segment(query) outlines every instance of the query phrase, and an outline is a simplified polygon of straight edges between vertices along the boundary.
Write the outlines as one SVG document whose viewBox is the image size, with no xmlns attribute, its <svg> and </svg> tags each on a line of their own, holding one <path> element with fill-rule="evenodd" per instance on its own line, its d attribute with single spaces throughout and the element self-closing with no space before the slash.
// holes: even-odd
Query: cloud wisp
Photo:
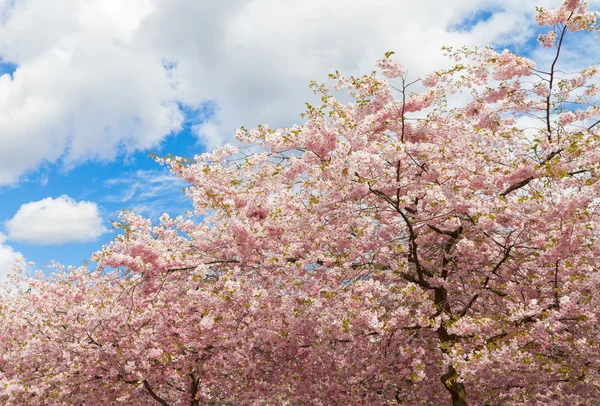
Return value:
<svg viewBox="0 0 600 406">
<path fill-rule="evenodd" d="M 183 213 L 187 209 L 191 209 L 189 201 L 181 191 L 186 187 L 190 185 L 173 175 L 160 170 L 138 170 L 130 173 L 126 173 L 119 177 L 108 179 L 104 182 L 107 193 L 104 198 L 107 203 L 121 204 L 137 213 L 156 219 L 166 211 L 174 215 Z"/>
</svg>

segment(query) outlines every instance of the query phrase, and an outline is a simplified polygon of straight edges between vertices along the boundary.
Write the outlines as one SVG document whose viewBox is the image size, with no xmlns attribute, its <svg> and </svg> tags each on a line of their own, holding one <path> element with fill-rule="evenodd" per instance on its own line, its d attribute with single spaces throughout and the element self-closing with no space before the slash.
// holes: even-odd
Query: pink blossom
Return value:
<svg viewBox="0 0 600 406">
<path fill-rule="evenodd" d="M 238 139 L 255 147 L 252 154 L 229 144 L 190 159 L 172 156 L 156 159 L 189 184 L 186 191 L 197 217 L 162 215 L 157 223 L 127 210 L 119 214 L 116 237 L 93 256 L 96 269 L 58 265 L 34 278 L 16 276 L 17 287 L 8 295 L 0 295 L 0 405 L 44 404 L 301 405 L 469 404 L 474 405 L 593 405 L 600 399 L 598 345 L 600 341 L 599 202 L 600 197 L 597 66 L 585 67 L 570 75 L 548 65 L 535 70 L 533 61 L 506 51 L 499 53 L 491 48 L 445 48 L 455 66 L 425 75 L 421 85 L 408 86 L 404 95 L 373 74 L 356 77 L 332 74 L 333 88 L 346 90 L 353 102 L 341 103 L 324 84 L 311 85 L 324 104 L 307 107 L 302 124 L 287 128 L 260 127 L 236 131 Z M 567 1 L 554 10 L 540 9 L 537 20 L 568 36 L 571 30 L 590 31 L 596 17 L 583 2 Z M 401 66 L 387 58 L 377 62 L 384 74 L 411 83 Z M 551 47 L 556 38 L 551 32 L 540 38 L 550 61 L 570 54 Z"/>
<path fill-rule="evenodd" d="M 549 48 L 553 47 L 556 41 L 557 37 L 557 35 L 555 31 L 551 31 L 546 34 L 540 34 L 538 38 L 538 42 L 540 43 L 542 47 Z"/>
<path fill-rule="evenodd" d="M 382 73 L 389 78 L 394 78 L 403 77 L 406 73 L 401 64 L 388 58 L 377 60 L 377 64 L 380 69 L 382 69 Z"/>
</svg>

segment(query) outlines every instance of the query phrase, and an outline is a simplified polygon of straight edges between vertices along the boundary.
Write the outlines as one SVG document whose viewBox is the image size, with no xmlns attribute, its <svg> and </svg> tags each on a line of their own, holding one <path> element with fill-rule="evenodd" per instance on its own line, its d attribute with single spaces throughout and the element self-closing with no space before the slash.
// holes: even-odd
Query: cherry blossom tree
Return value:
<svg viewBox="0 0 600 406">
<path fill-rule="evenodd" d="M 30 289 L 0 298 L 0 399 L 5 404 L 267 405 L 276 404 L 345 405 L 351 404 L 462 405 L 594 405 L 600 400 L 600 251 L 598 215 L 600 204 L 600 146 L 597 65 L 569 73 L 557 69 L 567 36 L 581 36 L 596 29 L 597 14 L 579 0 L 568 0 L 555 10 L 538 8 L 537 23 L 551 28 L 538 40 L 553 56 L 549 67 L 539 69 L 532 61 L 507 51 L 499 53 L 491 49 L 445 49 L 456 65 L 412 82 L 390 53 L 377 63 L 386 80 L 374 74 L 354 78 L 332 73 L 333 90 L 346 89 L 355 102 L 343 105 L 323 83 L 311 83 L 323 105 L 307 105 L 305 125 L 288 128 L 239 129 L 236 136 L 255 150 L 229 145 L 191 159 L 170 156 L 156 159 L 190 184 L 187 193 L 199 218 L 162 216 L 159 224 L 126 211 L 116 225 L 124 231 L 93 257 L 99 268 L 58 269 L 53 277 L 28 279 Z"/>
</svg>

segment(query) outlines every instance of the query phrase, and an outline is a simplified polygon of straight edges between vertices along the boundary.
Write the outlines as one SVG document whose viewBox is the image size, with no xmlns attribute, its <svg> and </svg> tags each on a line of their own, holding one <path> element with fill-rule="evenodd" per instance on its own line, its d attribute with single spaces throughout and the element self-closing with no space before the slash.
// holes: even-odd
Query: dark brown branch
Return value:
<svg viewBox="0 0 600 406">
<path fill-rule="evenodd" d="M 486 343 L 489 344 L 490 344 L 497 340 L 505 337 L 509 335 L 508 334 L 504 332 L 503 332 L 486 339 Z"/>
<path fill-rule="evenodd" d="M 532 176 L 529 177 L 513 184 L 500 194 L 500 196 L 504 197 L 513 191 L 521 188 L 525 186 L 535 178 Z"/>
<path fill-rule="evenodd" d="M 400 276 L 407 281 L 410 282 L 414 283 L 426 289 L 430 289 L 431 287 L 429 283 L 425 280 L 421 280 L 416 278 L 412 275 L 405 273 L 400 273 Z"/>
<path fill-rule="evenodd" d="M 199 384 L 200 378 L 195 378 L 194 374 L 190 374 L 190 380 L 191 378 L 190 387 L 190 406 L 199 406 L 200 398 L 196 399 L 197 393 L 198 395 Z"/>
<path fill-rule="evenodd" d="M 424 270 L 419 261 L 418 254 L 418 246 L 416 242 L 417 236 L 411 223 L 407 216 L 399 208 L 396 204 L 396 210 L 401 216 L 405 222 L 409 231 L 409 235 L 410 247 L 411 256 L 415 265 L 418 277 L 420 282 L 425 282 L 424 277 Z"/>
<path fill-rule="evenodd" d="M 467 406 L 466 391 L 463 383 L 457 382 L 458 374 L 452 365 L 450 365 L 446 373 L 440 377 L 441 381 L 448 391 L 450 392 L 452 401 L 452 406 Z"/>
<path fill-rule="evenodd" d="M 524 324 L 531 323 L 537 321 L 537 317 L 538 317 L 543 313 L 549 310 L 556 309 L 558 306 L 554 304 L 551 304 L 540 312 L 540 314 L 532 315 L 531 316 L 527 316 L 515 322 L 515 327 L 519 327 Z"/>
<path fill-rule="evenodd" d="M 556 307 L 559 307 L 559 303 L 558 288 L 558 278 L 559 264 L 560 260 L 557 260 L 555 264 L 554 281 L 554 295 L 555 303 Z"/>
<path fill-rule="evenodd" d="M 531 176 L 527 178 L 515 183 L 508 187 L 505 191 L 500 194 L 500 196 L 504 197 L 513 191 L 521 188 L 525 186 L 531 182 L 531 181 L 537 177 Z M 560 154 L 564 150 L 561 148 L 555 151 L 554 151 L 547 156 L 544 160 L 540 162 L 540 166 L 542 166 L 549 162 L 551 159 Z"/>
<path fill-rule="evenodd" d="M 410 213 L 414 215 L 415 214 L 417 213 L 417 210 L 411 208 L 407 206 L 408 207 L 404 207 L 404 211 L 405 210 Z"/>
<path fill-rule="evenodd" d="M 144 387 L 151 397 L 157 401 L 157 402 L 163 406 L 169 406 L 167 402 L 157 395 L 153 390 L 149 384 L 147 380 L 143 380 L 142 384 L 143 382 Z"/>
<path fill-rule="evenodd" d="M 510 257 L 510 252 L 513 247 L 511 244 L 506 250 L 503 256 L 500 261 L 496 264 L 490 273 L 486 278 L 482 287 L 482 290 L 487 290 L 487 286 L 491 278 L 491 275 L 496 273 L 500 268 Z M 460 315 L 462 317 L 466 315 L 468 311 L 479 297 L 481 295 L 477 292 L 470 300 L 463 310 Z"/>
<path fill-rule="evenodd" d="M 452 237 L 453 239 L 457 239 L 462 231 L 462 227 L 457 228 L 456 230 L 450 231 L 446 230 L 442 230 L 436 227 L 437 226 L 428 225 L 429 228 L 434 231 L 440 234 L 443 234 Z"/>
<path fill-rule="evenodd" d="M 206 265 L 218 264 L 227 263 L 241 263 L 241 261 L 232 259 L 233 260 L 229 260 L 226 259 L 222 260 L 216 260 L 205 263 L 203 264 Z"/>
<path fill-rule="evenodd" d="M 548 162 L 553 158 L 558 155 L 563 151 L 563 148 L 561 148 L 551 153 L 541 162 L 540 161 L 540 166 L 544 165 Z"/>
<path fill-rule="evenodd" d="M 568 173 L 569 176 L 572 176 L 588 172 L 592 172 L 590 170 L 586 169 L 583 169 L 579 170 L 571 172 Z"/>
<path fill-rule="evenodd" d="M 241 261 L 232 259 L 232 260 L 225 259 L 223 260 L 216 260 L 203 263 L 205 265 L 223 264 L 232 263 L 241 263 Z M 193 265 L 191 266 L 174 268 L 172 269 L 167 269 L 167 272 L 185 271 L 190 270 L 196 269 L 199 265 Z"/>
<path fill-rule="evenodd" d="M 379 190 L 373 189 L 369 186 L 369 190 L 376 195 L 381 197 L 389 203 L 395 208 L 397 207 L 398 203 L 384 193 Z M 355 175 L 359 176 L 358 174 Z"/>
<path fill-rule="evenodd" d="M 588 127 L 587 129 L 588 131 L 592 129 L 594 127 L 600 123 L 600 120 L 597 121 L 593 124 Z"/>
<path fill-rule="evenodd" d="M 547 134 L 548 141 L 552 141 L 552 137 L 551 130 L 552 132 L 551 121 L 551 100 L 552 92 L 555 70 L 555 66 L 559 58 L 560 52 L 567 28 L 565 24 L 562 30 L 559 41 L 558 42 L 556 55 L 552 63 L 550 71 L 549 84 L 549 93 L 546 99 L 546 124 L 548 135 Z M 572 12 L 568 19 L 569 21 L 574 12 Z"/>
<path fill-rule="evenodd" d="M 402 78 L 402 102 L 401 123 L 401 142 L 404 143 L 405 139 L 405 118 L 406 96 L 406 87 L 405 80 L 406 79 Z"/>
<path fill-rule="evenodd" d="M 381 191 L 374 189 L 369 186 L 369 190 L 376 195 L 381 197 L 391 205 L 393 206 L 396 211 L 400 214 L 408 228 L 409 234 L 410 254 L 409 261 L 415 264 L 418 277 L 419 285 L 422 286 L 428 285 L 424 279 L 424 275 L 433 276 L 432 272 L 425 269 L 420 263 L 418 256 L 416 240 L 417 236 L 411 223 L 409 218 L 405 214 L 399 205 L 399 201 L 395 201 L 387 195 Z M 361 178 L 359 174 L 355 172 L 356 177 Z"/>
</svg>

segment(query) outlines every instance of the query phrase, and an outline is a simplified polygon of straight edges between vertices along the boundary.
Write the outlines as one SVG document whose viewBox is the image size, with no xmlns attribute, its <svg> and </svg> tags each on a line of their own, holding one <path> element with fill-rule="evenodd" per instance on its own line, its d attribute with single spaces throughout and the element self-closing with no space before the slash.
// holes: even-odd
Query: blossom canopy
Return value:
<svg viewBox="0 0 600 406">
<path fill-rule="evenodd" d="M 600 145 L 597 65 L 566 74 L 556 68 L 568 34 L 596 30 L 598 14 L 578 0 L 568 0 L 555 10 L 538 8 L 537 23 L 551 27 L 538 40 L 554 63 L 543 69 L 524 57 L 491 49 L 445 49 L 457 65 L 413 81 L 389 52 L 377 63 L 384 76 L 347 77 L 338 72 L 331 74 L 332 89 L 321 83 L 311 83 L 323 104 L 306 108 L 304 124 L 275 130 L 265 125 L 237 131 L 238 138 L 255 149 L 225 146 L 191 159 L 170 156 L 156 159 L 190 184 L 186 191 L 200 220 L 162 215 L 159 224 L 125 211 L 117 224 L 124 232 L 93 256 L 99 267 L 59 269 L 52 277 L 27 279 L 29 290 L 0 297 L 0 400 L 5 404 L 267 405 L 284 404 L 337 405 L 359 404 L 592 405 L 600 400 L 600 251 L 598 213 L 600 205 Z M 354 101 L 343 105 L 331 91 L 345 89 Z"/>
</svg>

